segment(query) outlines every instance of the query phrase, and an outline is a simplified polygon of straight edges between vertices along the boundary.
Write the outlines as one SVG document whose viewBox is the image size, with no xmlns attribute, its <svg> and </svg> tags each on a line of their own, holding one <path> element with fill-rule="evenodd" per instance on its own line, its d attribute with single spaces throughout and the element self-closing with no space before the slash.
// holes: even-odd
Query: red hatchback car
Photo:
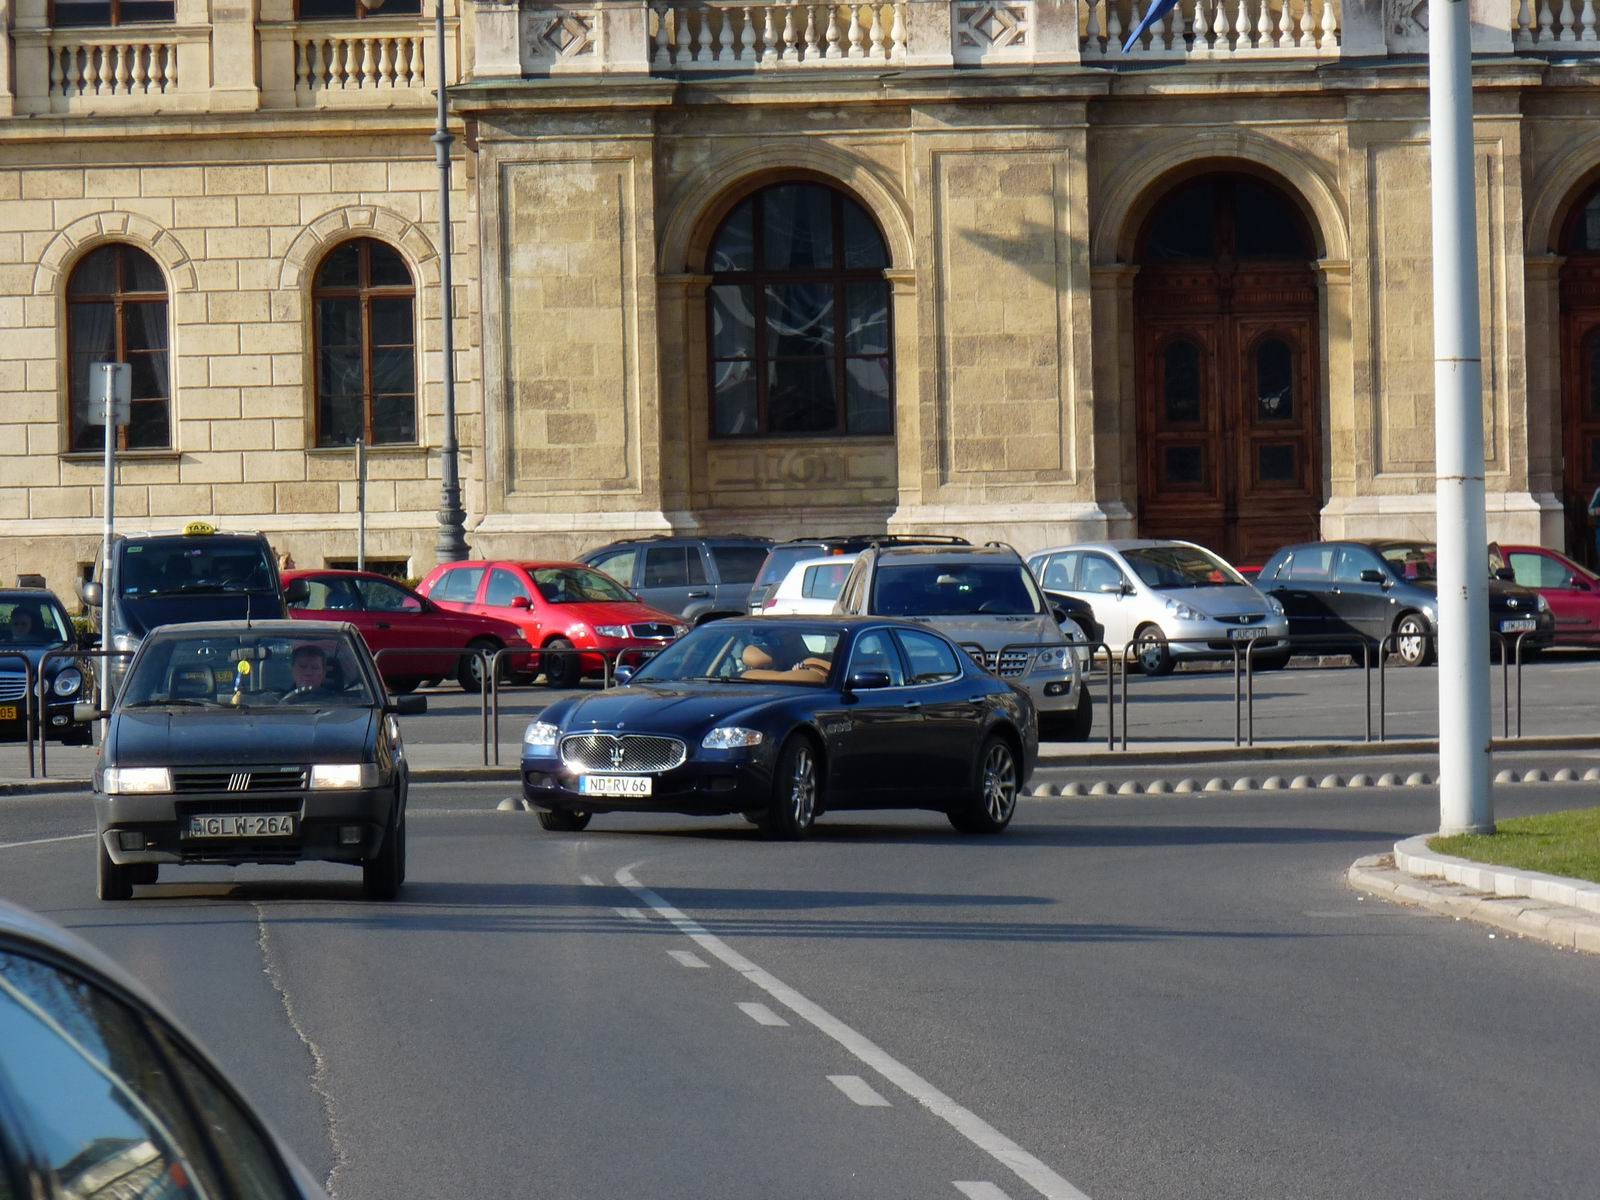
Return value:
<svg viewBox="0 0 1600 1200">
<path fill-rule="evenodd" d="M 306 569 L 283 572 L 282 580 L 290 617 L 305 620 L 342 620 L 357 626 L 374 655 L 389 649 L 377 662 L 386 684 L 396 692 L 408 692 L 426 680 L 454 677 L 465 691 L 476 693 L 481 689 L 481 660 L 475 655 L 464 655 L 456 661 L 439 654 L 406 654 L 401 651 L 447 648 L 494 650 L 528 644 L 515 623 L 446 610 L 388 577 L 369 572 Z M 509 655 L 509 670 L 528 674 L 537 670 L 537 661 L 531 656 Z"/>
<path fill-rule="evenodd" d="M 1519 585 L 1536 590 L 1544 597 L 1555 620 L 1554 643 L 1588 645 L 1600 643 L 1600 577 L 1563 554 L 1543 547 L 1524 545 L 1491 546 L 1491 568 L 1498 568 L 1503 564 L 1494 560 L 1497 550 L 1504 566 L 1509 567 Z"/>
<path fill-rule="evenodd" d="M 567 562 L 474 561 L 439 565 L 419 583 L 419 591 L 440 606 L 455 611 L 515 622 L 528 642 L 543 649 L 612 651 L 662 648 L 689 628 L 677 618 L 648 607 L 609 576 L 582 564 Z M 604 667 L 601 655 L 567 653 L 544 656 L 543 665 L 547 681 L 553 687 L 574 687 L 582 677 L 602 674 Z"/>
</svg>

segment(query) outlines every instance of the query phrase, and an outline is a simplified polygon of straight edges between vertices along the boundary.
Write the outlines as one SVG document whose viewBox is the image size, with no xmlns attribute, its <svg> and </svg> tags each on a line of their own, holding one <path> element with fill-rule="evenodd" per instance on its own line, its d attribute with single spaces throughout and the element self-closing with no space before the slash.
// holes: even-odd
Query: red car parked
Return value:
<svg viewBox="0 0 1600 1200">
<path fill-rule="evenodd" d="M 1600 577 L 1563 554 L 1543 547 L 1523 545 L 1491 546 L 1491 568 L 1509 567 L 1519 585 L 1539 591 L 1549 605 L 1555 621 L 1554 644 L 1600 645 Z M 1494 561 L 1497 551 L 1502 561 Z"/>
<path fill-rule="evenodd" d="M 425 680 L 454 677 L 465 691 L 475 693 L 481 689 L 481 662 L 476 655 L 464 655 L 455 662 L 444 656 L 398 653 L 406 649 L 475 648 L 490 651 L 528 644 L 519 627 L 511 622 L 449 611 L 391 579 L 375 573 L 327 569 L 286 571 L 282 577 L 290 617 L 307 620 L 344 620 L 358 627 L 374 656 L 382 650 L 394 650 L 377 661 L 386 684 L 395 692 L 409 692 Z M 509 670 L 520 673 L 533 673 L 539 668 L 535 656 L 509 655 Z"/>
<path fill-rule="evenodd" d="M 646 606 L 609 576 L 582 564 L 567 562 L 474 561 L 439 565 L 418 585 L 421 592 L 445 609 L 515 622 L 532 645 L 557 651 L 594 650 L 659 649 L 689 629 L 681 620 Z M 604 667 L 601 655 L 567 653 L 545 656 L 543 665 L 548 683 L 554 687 L 574 687 L 582 677 L 602 674 Z"/>
</svg>

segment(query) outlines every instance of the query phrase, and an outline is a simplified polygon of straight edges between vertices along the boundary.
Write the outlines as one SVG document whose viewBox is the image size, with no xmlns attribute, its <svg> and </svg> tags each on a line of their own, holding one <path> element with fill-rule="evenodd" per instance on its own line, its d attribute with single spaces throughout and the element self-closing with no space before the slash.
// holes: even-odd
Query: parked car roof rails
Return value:
<svg viewBox="0 0 1600 1200">
<path fill-rule="evenodd" d="M 1003 550 L 1007 550 L 1021 558 L 1020 553 L 1010 543 L 998 540 L 990 540 L 983 544 L 985 548 Z"/>
</svg>

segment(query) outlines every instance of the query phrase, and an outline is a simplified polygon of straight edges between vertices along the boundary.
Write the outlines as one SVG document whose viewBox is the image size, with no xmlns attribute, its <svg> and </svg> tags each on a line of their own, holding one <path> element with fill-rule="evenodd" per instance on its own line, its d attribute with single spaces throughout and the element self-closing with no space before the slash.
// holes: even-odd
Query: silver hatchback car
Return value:
<svg viewBox="0 0 1600 1200">
<path fill-rule="evenodd" d="M 1282 606 L 1252 585 L 1222 559 L 1193 542 L 1129 539 L 1072 545 L 1042 551 L 1030 557 L 1029 566 L 1045 590 L 1076 596 L 1089 603 L 1113 653 L 1123 654 L 1132 643 L 1140 667 L 1149 675 L 1168 674 L 1180 659 L 1232 659 L 1235 646 L 1260 641 L 1252 657 L 1257 669 L 1276 669 L 1288 662 L 1288 625 Z"/>
</svg>

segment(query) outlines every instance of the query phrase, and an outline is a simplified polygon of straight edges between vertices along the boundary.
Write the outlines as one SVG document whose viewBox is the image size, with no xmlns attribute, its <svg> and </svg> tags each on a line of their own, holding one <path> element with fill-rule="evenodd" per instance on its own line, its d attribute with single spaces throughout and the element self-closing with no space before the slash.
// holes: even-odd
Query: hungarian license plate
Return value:
<svg viewBox="0 0 1600 1200">
<path fill-rule="evenodd" d="M 1229 629 L 1229 639 L 1237 641 L 1245 641 L 1254 640 L 1266 635 L 1267 631 L 1264 627 L 1243 627 Z"/>
<path fill-rule="evenodd" d="M 1499 623 L 1499 628 L 1501 632 L 1509 633 L 1533 631 L 1536 627 L 1536 620 L 1529 618 L 1504 620 Z"/>
<path fill-rule="evenodd" d="M 652 795 L 652 779 L 647 776 L 606 776 L 586 775 L 579 778 L 579 793 L 586 795 L 623 797 L 645 797 Z"/>
<path fill-rule="evenodd" d="M 188 837 L 227 838 L 284 837 L 293 836 L 295 832 L 295 816 L 291 814 L 237 814 L 233 815 L 199 815 L 190 817 Z"/>
<path fill-rule="evenodd" d="M 7 721 L 13 721 L 19 719 L 20 711 L 18 707 L 14 705 L 5 705 L 0 707 L 0 720 Z"/>
</svg>

